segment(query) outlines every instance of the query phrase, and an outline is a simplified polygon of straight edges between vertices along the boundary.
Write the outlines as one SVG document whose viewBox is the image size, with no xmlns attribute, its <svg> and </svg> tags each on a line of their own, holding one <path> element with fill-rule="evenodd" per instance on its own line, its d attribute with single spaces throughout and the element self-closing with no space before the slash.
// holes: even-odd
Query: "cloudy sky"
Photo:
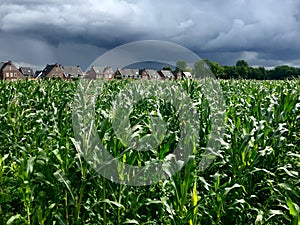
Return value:
<svg viewBox="0 0 300 225">
<path fill-rule="evenodd" d="M 162 0 L 72 0 L 0 0 L 0 61 L 12 60 L 18 63 L 43 67 L 45 64 L 58 62 L 64 65 L 80 65 L 84 69 L 98 57 L 105 52 L 122 44 L 140 40 L 160 40 L 173 42 L 190 49 L 201 57 L 216 61 L 223 65 L 233 65 L 239 59 L 246 59 L 251 66 L 265 66 L 269 67 L 286 64 L 300 67 L 300 0 L 192 0 L 188 1 Z"/>
</svg>

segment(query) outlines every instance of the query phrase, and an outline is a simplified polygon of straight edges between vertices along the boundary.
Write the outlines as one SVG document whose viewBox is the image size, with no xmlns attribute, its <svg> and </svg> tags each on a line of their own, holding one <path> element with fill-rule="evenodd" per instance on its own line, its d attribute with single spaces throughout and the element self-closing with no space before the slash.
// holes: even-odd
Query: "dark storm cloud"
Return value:
<svg viewBox="0 0 300 225">
<path fill-rule="evenodd" d="M 258 65 L 275 66 L 279 64 L 290 64 L 300 66 L 300 45 L 298 40 L 300 36 L 300 5 L 298 1 L 290 0 L 283 1 L 275 0 L 229 0 L 225 1 L 217 0 L 168 1 L 154 0 L 133 0 L 129 1 L 111 0 L 89 0 L 85 1 L 73 0 L 62 1 L 54 0 L 2 0 L 0 4 L 0 57 L 37 64 L 58 61 L 70 64 L 82 64 L 86 66 L 105 51 L 122 44 L 138 40 L 155 39 L 175 42 L 191 49 L 201 57 L 218 61 L 223 64 L 233 64 L 238 59 L 242 58 L 248 60 L 251 65 Z"/>
</svg>

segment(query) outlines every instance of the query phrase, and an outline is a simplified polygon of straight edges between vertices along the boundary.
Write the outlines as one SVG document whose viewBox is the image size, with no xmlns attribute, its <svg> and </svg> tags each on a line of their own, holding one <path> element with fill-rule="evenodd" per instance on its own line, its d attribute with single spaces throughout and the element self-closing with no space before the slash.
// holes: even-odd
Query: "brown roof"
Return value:
<svg viewBox="0 0 300 225">
<path fill-rule="evenodd" d="M 95 72 L 97 74 L 103 74 L 104 70 L 105 72 L 105 67 L 97 67 L 93 66 L 92 68 Z"/>
<path fill-rule="evenodd" d="M 159 74 L 156 70 L 147 69 L 145 70 L 147 74 L 148 74 L 150 79 L 160 79 L 160 75 Z"/>
<path fill-rule="evenodd" d="M 19 69 L 22 74 L 26 76 L 32 76 L 33 77 L 34 76 L 34 72 L 32 68 L 28 67 L 20 67 L 20 69 Z"/>
<path fill-rule="evenodd" d="M 1 69 L 7 64 L 5 62 L 0 62 L 0 69 Z"/>
<path fill-rule="evenodd" d="M 139 73 L 139 69 L 118 69 L 119 72 L 123 79 L 124 78 L 139 78 L 142 76 Z"/>
<path fill-rule="evenodd" d="M 167 70 L 162 70 L 160 71 L 163 76 L 168 79 L 174 79 L 175 78 L 173 73 L 171 71 Z"/>
<path fill-rule="evenodd" d="M 63 69 L 61 65 L 57 64 L 53 64 L 51 65 L 47 64 L 42 73 L 41 76 L 38 76 L 43 78 L 47 77 L 50 72 L 56 67 L 59 67 L 63 72 Z M 65 74 L 64 75 L 66 78 Z"/>
<path fill-rule="evenodd" d="M 81 66 L 64 66 L 62 67 L 66 77 L 82 77 L 84 74 L 80 67 Z"/>
</svg>

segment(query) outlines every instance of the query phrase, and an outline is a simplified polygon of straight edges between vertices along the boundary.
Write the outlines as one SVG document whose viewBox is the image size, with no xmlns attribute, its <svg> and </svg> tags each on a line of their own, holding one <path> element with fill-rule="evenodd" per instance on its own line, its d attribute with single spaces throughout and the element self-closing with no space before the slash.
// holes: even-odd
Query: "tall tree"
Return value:
<svg viewBox="0 0 300 225">
<path fill-rule="evenodd" d="M 249 67 L 248 63 L 244 60 L 239 60 L 236 62 L 236 66 L 239 67 Z"/>
<path fill-rule="evenodd" d="M 225 78 L 227 79 L 238 78 L 239 76 L 238 72 L 235 66 L 224 66 L 225 74 Z"/>
<path fill-rule="evenodd" d="M 188 66 L 187 65 L 186 61 L 184 60 L 178 60 L 176 63 L 176 70 L 183 71 L 185 71 Z"/>
<path fill-rule="evenodd" d="M 188 66 L 187 68 L 186 66 L 186 72 L 188 72 L 193 73 L 193 69 L 192 68 Z"/>
<path fill-rule="evenodd" d="M 195 62 L 194 67 L 194 74 L 196 78 L 200 78 L 209 77 L 211 76 L 211 72 L 209 66 L 202 60 L 198 60 L 200 61 Z"/>
<path fill-rule="evenodd" d="M 239 78 L 243 78 L 247 79 L 249 74 L 249 69 L 250 71 L 248 63 L 244 60 L 238 60 L 236 63 L 236 67 L 238 75 Z"/>
<path fill-rule="evenodd" d="M 169 65 L 165 65 L 162 69 L 163 70 L 167 70 L 172 71 L 172 69 Z"/>
<path fill-rule="evenodd" d="M 210 68 L 213 74 L 218 78 L 225 78 L 225 72 L 224 67 L 219 64 L 216 62 L 210 62 Z"/>
</svg>

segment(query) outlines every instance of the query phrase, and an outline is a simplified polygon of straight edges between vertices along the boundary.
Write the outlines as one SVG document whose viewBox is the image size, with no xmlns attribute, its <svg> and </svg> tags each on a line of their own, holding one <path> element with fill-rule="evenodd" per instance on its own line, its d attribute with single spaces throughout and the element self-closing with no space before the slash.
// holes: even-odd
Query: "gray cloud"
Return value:
<svg viewBox="0 0 300 225">
<path fill-rule="evenodd" d="M 58 61 L 65 64 L 80 64 L 86 66 L 105 51 L 124 43 L 139 40 L 153 39 L 171 41 L 182 45 L 196 52 L 200 57 L 218 61 L 223 64 L 233 64 L 237 59 L 244 58 L 252 65 L 275 66 L 279 64 L 289 64 L 299 66 L 300 45 L 298 40 L 300 36 L 300 2 L 292 0 L 281 1 L 277 0 L 229 0 L 225 1 L 217 0 L 166 1 L 156 0 L 112 0 L 108 1 L 100 0 L 89 0 L 85 1 L 73 0 L 60 1 L 56 0 L 2 0 L 0 4 L 0 60 L 9 58 L 16 61 L 25 61 L 31 64 L 41 65 L 49 62 Z"/>
</svg>

